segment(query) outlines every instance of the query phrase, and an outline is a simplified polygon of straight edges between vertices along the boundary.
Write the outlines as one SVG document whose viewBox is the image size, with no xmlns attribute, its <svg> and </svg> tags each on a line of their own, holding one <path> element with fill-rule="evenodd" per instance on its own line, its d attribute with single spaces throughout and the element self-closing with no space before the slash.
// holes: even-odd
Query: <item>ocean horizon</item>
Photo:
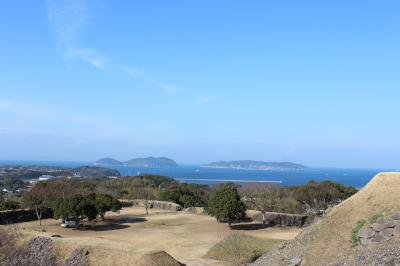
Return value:
<svg viewBox="0 0 400 266">
<path fill-rule="evenodd" d="M 279 171 L 265 170 L 250 170 L 222 168 L 213 168 L 203 167 L 199 164 L 183 164 L 176 167 L 169 167 L 153 168 L 141 167 L 119 166 L 102 166 L 109 168 L 118 170 L 122 176 L 133 176 L 145 174 L 149 174 L 160 175 L 170 177 L 182 182 L 212 185 L 224 182 L 247 183 L 253 182 L 270 183 L 288 186 L 302 185 L 312 180 L 319 182 L 328 180 L 346 185 L 353 186 L 359 189 L 366 185 L 374 176 L 380 172 L 389 171 L 396 171 L 393 169 L 387 169 L 381 168 L 377 169 L 359 168 L 343 168 L 321 167 L 313 167 L 302 170 Z M 0 165 L 43 165 L 63 167 L 76 167 L 88 165 L 93 166 L 94 162 L 74 161 L 45 161 L 23 160 L 0 160 Z"/>
</svg>

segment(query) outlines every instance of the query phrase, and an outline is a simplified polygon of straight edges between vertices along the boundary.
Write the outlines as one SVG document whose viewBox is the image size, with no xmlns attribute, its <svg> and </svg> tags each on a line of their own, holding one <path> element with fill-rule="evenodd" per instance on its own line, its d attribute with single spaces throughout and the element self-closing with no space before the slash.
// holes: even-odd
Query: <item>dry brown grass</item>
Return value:
<svg viewBox="0 0 400 266">
<path fill-rule="evenodd" d="M 264 239 L 252 236 L 245 235 L 241 232 L 234 231 L 224 238 L 218 243 L 209 250 L 205 256 L 209 258 L 214 258 L 231 263 L 233 265 L 246 265 L 259 257 L 263 254 L 275 248 L 280 244 L 284 242 L 284 240 L 270 239 Z"/>
<path fill-rule="evenodd" d="M 26 240 L 36 235 L 49 236 L 57 234 L 63 238 L 52 238 L 55 243 L 55 250 L 58 257 L 65 260 L 75 248 L 86 247 L 90 253 L 88 258 L 90 265 L 140 265 L 144 255 L 159 250 L 165 251 L 177 260 L 188 265 L 224 265 L 224 263 L 203 257 L 209 249 L 220 241 L 222 236 L 228 235 L 230 231 L 227 225 L 219 223 L 212 217 L 182 212 L 175 212 L 159 210 L 151 210 L 149 215 L 144 215 L 144 209 L 139 207 L 124 208 L 119 214 L 111 214 L 106 217 L 106 223 L 98 222 L 97 226 L 105 230 L 91 230 L 83 231 L 62 228 L 59 221 L 48 219 L 43 221 L 43 226 L 39 227 L 36 222 L 20 223 L 20 229 Z M 284 240 L 293 239 L 301 230 L 297 228 L 286 229 L 274 228 L 255 230 L 245 230 L 244 234 L 248 236 L 256 236 L 262 239 L 280 239 Z M 43 228 L 47 232 L 42 232 Z"/>
</svg>

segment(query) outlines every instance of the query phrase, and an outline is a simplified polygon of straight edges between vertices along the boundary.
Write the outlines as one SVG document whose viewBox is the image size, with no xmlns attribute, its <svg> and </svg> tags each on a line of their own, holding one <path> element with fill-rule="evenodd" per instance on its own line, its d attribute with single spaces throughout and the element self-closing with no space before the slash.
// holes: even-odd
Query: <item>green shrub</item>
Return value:
<svg viewBox="0 0 400 266">
<path fill-rule="evenodd" d="M 376 214 L 370 218 L 369 222 L 371 223 L 375 223 L 377 222 L 379 218 L 383 217 L 383 214 L 379 213 L 380 214 Z"/>
<path fill-rule="evenodd" d="M 358 233 L 365 224 L 366 222 L 366 221 L 362 219 L 358 221 L 355 227 L 352 231 L 351 240 L 351 242 L 353 246 L 357 246 L 358 245 L 360 241 L 358 235 Z"/>
<path fill-rule="evenodd" d="M 8 210 L 12 210 L 20 208 L 20 203 L 15 201 L 9 200 L 11 201 L 6 201 L 0 202 L 0 211 Z"/>
</svg>

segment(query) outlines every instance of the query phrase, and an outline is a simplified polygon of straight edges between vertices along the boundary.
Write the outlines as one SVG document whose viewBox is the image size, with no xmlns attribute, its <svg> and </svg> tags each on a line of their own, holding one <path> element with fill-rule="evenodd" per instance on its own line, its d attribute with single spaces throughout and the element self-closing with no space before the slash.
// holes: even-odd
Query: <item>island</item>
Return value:
<svg viewBox="0 0 400 266">
<path fill-rule="evenodd" d="M 145 158 L 136 158 L 123 162 L 120 161 L 112 158 L 103 158 L 99 160 L 94 163 L 95 165 L 108 166 L 123 166 L 138 167 L 151 168 L 172 167 L 178 167 L 177 163 L 173 160 L 169 158 L 165 157 L 147 157 Z"/>
<path fill-rule="evenodd" d="M 95 162 L 95 165 L 101 165 L 116 166 L 120 166 L 124 165 L 124 163 L 115 159 L 111 158 L 102 158 Z"/>
<path fill-rule="evenodd" d="M 308 168 L 303 165 L 290 162 L 269 162 L 249 160 L 240 160 L 238 161 L 223 161 L 213 162 L 202 166 L 202 167 L 213 168 L 226 168 L 231 169 L 254 170 L 265 170 L 280 171 L 299 170 L 303 170 Z"/>
</svg>

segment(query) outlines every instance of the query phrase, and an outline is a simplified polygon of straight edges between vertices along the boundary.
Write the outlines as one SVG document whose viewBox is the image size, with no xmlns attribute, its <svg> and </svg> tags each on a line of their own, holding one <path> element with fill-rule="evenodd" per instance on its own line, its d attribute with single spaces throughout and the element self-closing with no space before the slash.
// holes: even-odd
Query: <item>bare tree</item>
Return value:
<svg viewBox="0 0 400 266">
<path fill-rule="evenodd" d="M 147 214 L 151 204 L 151 199 L 152 201 L 155 197 L 155 193 L 156 195 L 155 189 L 151 187 L 151 185 L 147 180 L 143 179 L 138 179 L 135 184 L 133 189 L 130 192 L 130 197 L 142 200 L 146 211 L 146 216 Z"/>
<path fill-rule="evenodd" d="M 44 204 L 45 202 L 45 195 L 43 190 L 39 187 L 34 190 L 32 190 L 29 192 L 25 194 L 23 199 L 24 203 L 28 208 L 33 209 L 35 210 L 39 224 L 41 227 L 42 212 L 45 206 Z"/>
<path fill-rule="evenodd" d="M 246 203 L 256 210 L 260 211 L 262 215 L 262 220 L 264 226 L 266 223 L 266 212 L 273 211 L 276 207 L 278 203 L 277 198 L 277 188 L 270 185 L 254 183 L 251 183 L 241 189 L 242 194 Z"/>
<path fill-rule="evenodd" d="M 226 259 L 234 265 L 237 266 L 243 265 L 250 261 L 250 259 L 248 256 L 249 253 L 245 238 L 242 234 L 238 232 L 232 231 L 229 235 L 222 240 L 218 245 L 224 252 L 227 256 L 226 255 Z"/>
</svg>

